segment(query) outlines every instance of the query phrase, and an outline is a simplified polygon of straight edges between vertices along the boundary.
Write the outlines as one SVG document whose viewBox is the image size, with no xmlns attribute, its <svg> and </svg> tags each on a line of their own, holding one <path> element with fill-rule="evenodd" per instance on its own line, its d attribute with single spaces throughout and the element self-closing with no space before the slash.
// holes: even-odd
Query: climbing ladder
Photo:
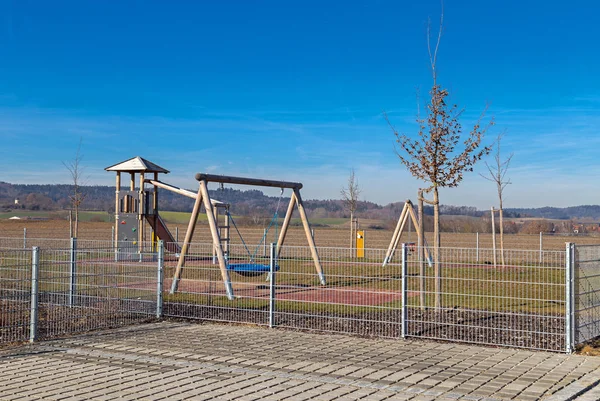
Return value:
<svg viewBox="0 0 600 401">
<path fill-rule="evenodd" d="M 230 249 L 230 223 L 229 204 L 218 202 L 213 204 L 213 211 L 217 223 L 217 227 L 219 232 L 219 236 L 225 259 L 229 259 Z M 218 264 L 216 249 L 213 248 L 213 264 Z"/>
</svg>

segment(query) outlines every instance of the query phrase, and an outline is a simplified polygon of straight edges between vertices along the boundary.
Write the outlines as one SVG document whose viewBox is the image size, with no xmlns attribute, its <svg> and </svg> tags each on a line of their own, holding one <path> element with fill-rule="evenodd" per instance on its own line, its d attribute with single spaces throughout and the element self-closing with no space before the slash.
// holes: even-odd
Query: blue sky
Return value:
<svg viewBox="0 0 600 401">
<path fill-rule="evenodd" d="M 394 151 L 395 137 L 381 114 L 385 110 L 399 131 L 416 136 L 417 89 L 424 98 L 431 84 L 425 29 L 430 16 L 435 28 L 441 8 L 439 1 L 175 1 L 0 1 L 0 181 L 19 183 L 70 183 L 69 175 L 62 163 L 73 159 L 80 139 L 87 183 L 113 185 L 114 177 L 102 169 L 138 154 L 172 171 L 165 181 L 195 189 L 194 173 L 201 172 L 259 177 L 304 182 L 303 198 L 337 198 L 353 167 L 362 189 L 361 198 L 383 204 L 415 197 L 420 184 L 400 164 Z M 451 91 L 453 101 L 465 108 L 462 121 L 465 132 L 489 102 L 488 116 L 494 116 L 497 125 L 488 133 L 487 143 L 504 130 L 503 153 L 515 153 L 508 175 L 513 183 L 505 190 L 505 207 L 563 206 L 600 203 L 598 150 L 600 143 L 600 88 L 597 19 L 600 3 L 593 1 L 445 1 L 445 26 L 438 61 L 439 82 Z M 487 208 L 497 203 L 495 186 L 475 173 L 468 174 L 460 187 L 441 191 L 441 203 Z"/>
</svg>

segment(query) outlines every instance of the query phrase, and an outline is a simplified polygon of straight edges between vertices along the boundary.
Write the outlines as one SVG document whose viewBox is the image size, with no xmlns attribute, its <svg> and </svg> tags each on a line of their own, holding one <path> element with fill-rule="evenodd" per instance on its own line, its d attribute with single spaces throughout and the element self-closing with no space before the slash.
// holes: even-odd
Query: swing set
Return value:
<svg viewBox="0 0 600 401">
<path fill-rule="evenodd" d="M 319 280 L 322 285 L 326 284 L 325 278 L 300 193 L 302 183 L 216 175 L 199 173 L 195 177 L 200 186 L 197 193 L 158 180 L 158 174 L 168 174 L 169 171 L 146 159 L 137 156 L 104 169 L 116 173 L 116 193 L 114 237 L 116 259 L 139 259 L 148 240 L 146 226 L 152 228 L 151 241 L 153 245 L 157 239 L 164 241 L 166 250 L 178 256 L 178 261 L 170 292 L 173 295 L 177 290 L 196 225 L 201 206 L 205 208 L 212 238 L 214 254 L 216 254 L 227 297 L 232 300 L 234 295 L 229 273 L 233 272 L 247 276 L 261 275 L 270 271 L 270 266 L 256 262 L 257 251 L 266 240 L 268 231 L 274 226 L 277 239 L 277 246 L 275 254 L 275 270 L 280 269 L 277 264 L 295 206 L 298 209 Z M 252 254 L 229 212 L 229 205 L 210 198 L 208 191 L 208 182 L 224 184 L 233 184 L 280 188 L 281 192 L 273 218 L 260 243 Z M 184 242 L 180 247 L 159 214 L 159 189 L 164 189 L 195 200 Z M 232 222 L 248 254 L 248 260 L 243 263 L 229 263 L 229 221 Z M 279 233 L 277 231 L 279 209 L 284 189 L 292 189 L 289 205 Z M 223 226 L 218 225 L 219 209 L 224 209 L 226 222 Z M 129 186 L 122 188 L 122 174 L 130 174 Z M 136 175 L 140 179 L 136 189 Z M 152 185 L 152 189 L 146 189 L 147 184 Z"/>
<path fill-rule="evenodd" d="M 245 263 L 227 263 L 227 269 L 243 276 L 253 277 L 254 276 L 258 276 L 271 271 L 270 265 L 257 263 L 255 262 L 256 256 L 260 248 L 266 241 L 266 239 L 269 231 L 274 225 L 275 229 L 274 237 L 277 238 L 278 216 L 279 208 L 284 192 L 284 188 L 281 188 L 280 196 L 279 196 L 275 212 L 260 241 L 256 246 L 253 252 L 251 252 L 235 222 L 235 221 L 229 211 L 229 208 L 226 209 L 227 220 L 231 222 L 243 245 L 249 257 L 249 261 Z M 279 265 L 275 262 L 274 271 L 279 271 Z"/>
<path fill-rule="evenodd" d="M 274 261 L 278 261 L 295 206 L 298 209 L 317 274 L 322 285 L 326 284 L 325 278 L 300 193 L 302 183 L 249 178 L 217 175 L 211 174 L 199 173 L 194 177 L 199 182 L 199 186 L 183 245 L 182 245 L 176 269 L 174 274 L 170 293 L 173 294 L 177 291 L 184 267 L 186 258 L 196 225 L 201 205 L 204 205 L 206 212 L 213 242 L 213 246 L 218 262 L 227 297 L 231 300 L 235 298 L 229 272 L 233 271 L 242 275 L 259 275 L 270 271 L 270 266 L 258 263 L 254 260 L 260 244 L 252 254 L 228 211 L 227 215 L 242 240 L 249 257 L 248 263 L 228 263 L 228 255 L 224 251 L 219 229 L 208 190 L 208 183 L 213 182 L 224 184 L 232 184 L 280 188 L 282 192 L 273 218 L 269 228 L 273 225 L 277 226 L 279 204 L 283 194 L 283 190 L 287 188 L 292 189 L 290 200 L 278 237 Z M 261 242 L 266 241 L 266 232 Z"/>
</svg>

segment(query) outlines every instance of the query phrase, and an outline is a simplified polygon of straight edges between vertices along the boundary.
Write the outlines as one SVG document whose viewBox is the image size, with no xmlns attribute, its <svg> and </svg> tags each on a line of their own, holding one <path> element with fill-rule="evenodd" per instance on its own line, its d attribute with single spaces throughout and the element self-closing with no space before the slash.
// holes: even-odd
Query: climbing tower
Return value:
<svg viewBox="0 0 600 401">
<path fill-rule="evenodd" d="M 152 228 L 152 232 L 165 242 L 175 242 L 158 214 L 158 187 L 146 190 L 144 184 L 147 177 L 151 175 L 154 180 L 158 180 L 158 173 L 168 174 L 169 171 L 143 158 L 137 156 L 130 159 L 106 168 L 104 170 L 116 172 L 115 234 L 114 241 L 118 248 L 136 249 L 142 253 L 144 242 L 149 240 L 146 236 L 145 226 L 148 222 Z M 129 184 L 125 189 L 121 188 L 123 175 L 129 173 Z"/>
</svg>

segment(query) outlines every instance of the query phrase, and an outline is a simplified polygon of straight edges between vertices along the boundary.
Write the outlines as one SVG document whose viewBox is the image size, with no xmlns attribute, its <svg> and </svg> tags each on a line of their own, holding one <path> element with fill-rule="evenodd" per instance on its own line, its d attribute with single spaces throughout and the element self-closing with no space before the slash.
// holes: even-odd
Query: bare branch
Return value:
<svg viewBox="0 0 600 401">
<path fill-rule="evenodd" d="M 355 177 L 355 172 L 353 168 L 350 175 L 348 179 L 348 188 L 342 188 L 340 192 L 346 206 L 352 215 L 353 215 L 357 208 L 358 202 L 358 198 L 361 192 L 360 187 L 359 189 L 358 181 Z"/>
<path fill-rule="evenodd" d="M 83 157 L 81 153 L 82 138 L 80 138 L 75 157 L 72 161 L 61 163 L 66 167 L 70 174 L 73 185 L 72 193 L 69 197 L 75 217 L 74 225 L 71 230 L 74 237 L 77 237 L 78 231 L 79 210 L 87 195 L 80 189 L 85 183 L 82 176 L 83 176 L 84 169 L 81 164 Z"/>
</svg>

